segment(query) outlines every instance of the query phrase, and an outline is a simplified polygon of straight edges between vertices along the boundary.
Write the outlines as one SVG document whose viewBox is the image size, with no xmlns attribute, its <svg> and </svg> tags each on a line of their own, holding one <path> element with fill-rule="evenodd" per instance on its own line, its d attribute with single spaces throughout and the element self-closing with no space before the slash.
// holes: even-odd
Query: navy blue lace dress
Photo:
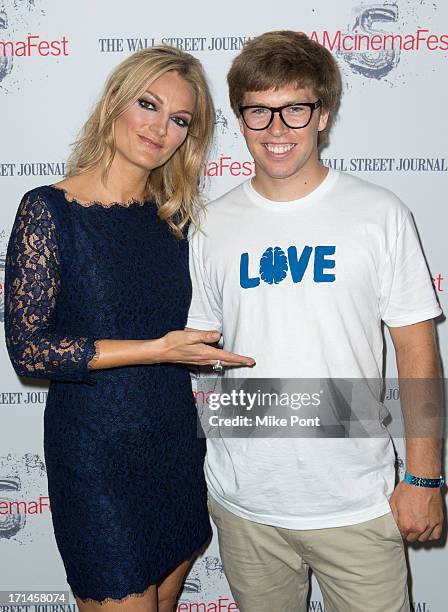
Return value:
<svg viewBox="0 0 448 612">
<path fill-rule="evenodd" d="M 150 202 L 105 207 L 97 202 L 88 206 L 68 199 L 63 190 L 47 185 L 28 192 L 21 201 L 8 246 L 5 285 L 5 327 L 7 348 L 18 375 L 51 379 L 44 419 L 44 448 L 55 537 L 73 593 L 85 600 L 121 599 L 143 593 L 201 546 L 210 536 L 203 468 L 205 441 L 197 437 L 196 410 L 188 371 L 181 365 L 161 364 L 93 371 L 86 366 L 95 353 L 96 339 L 151 339 L 185 327 L 191 294 L 186 240 L 178 240 L 158 216 L 156 206 Z"/>
</svg>

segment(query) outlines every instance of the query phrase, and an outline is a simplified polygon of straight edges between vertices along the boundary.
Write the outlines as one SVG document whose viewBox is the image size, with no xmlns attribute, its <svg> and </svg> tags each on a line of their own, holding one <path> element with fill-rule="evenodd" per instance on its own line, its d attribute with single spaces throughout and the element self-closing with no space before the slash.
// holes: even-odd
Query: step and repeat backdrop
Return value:
<svg viewBox="0 0 448 612">
<path fill-rule="evenodd" d="M 192 53 L 202 61 L 209 76 L 216 106 L 216 136 L 212 154 L 203 169 L 207 199 L 217 197 L 253 174 L 254 167 L 229 106 L 225 78 L 232 59 L 250 38 L 268 30 L 285 29 L 304 32 L 330 49 L 338 61 L 344 80 L 343 99 L 338 119 L 332 131 L 330 144 L 322 153 L 322 163 L 392 189 L 413 211 L 440 304 L 446 312 L 448 287 L 446 253 L 448 170 L 446 106 L 447 102 L 448 8 L 443 0 L 401 0 L 376 3 L 372 1 L 286 0 L 276 3 L 251 0 L 188 3 L 180 0 L 157 4 L 143 0 L 111 1 L 105 0 L 0 0 L 0 326 L 4 319 L 3 290 L 6 244 L 21 195 L 34 186 L 53 183 L 62 179 L 69 148 L 100 91 L 109 71 L 130 53 L 164 41 Z M 48 388 L 42 383 L 20 382 L 9 363 L 2 330 L 0 348 L 0 591 L 66 590 L 65 572 L 54 541 L 43 453 L 43 413 Z M 237 611 L 226 582 L 215 538 L 189 573 L 177 612 Z M 443 544 L 408 548 L 415 612 L 443 612 L 448 608 L 444 582 L 448 571 L 448 551 Z M 67 604 L 22 605 L 19 609 L 0 603 L 0 612 L 17 609 L 43 612 L 77 610 L 73 597 Z M 438 327 L 442 357 L 448 355 L 447 327 L 441 318 Z M 314 581 L 309 610 L 324 611 L 318 585 Z M 395 375 L 393 351 L 386 331 L 388 375 Z M 403 471 L 403 443 L 396 439 L 399 470 Z M 390 389 L 392 399 L 399 395 Z"/>
</svg>

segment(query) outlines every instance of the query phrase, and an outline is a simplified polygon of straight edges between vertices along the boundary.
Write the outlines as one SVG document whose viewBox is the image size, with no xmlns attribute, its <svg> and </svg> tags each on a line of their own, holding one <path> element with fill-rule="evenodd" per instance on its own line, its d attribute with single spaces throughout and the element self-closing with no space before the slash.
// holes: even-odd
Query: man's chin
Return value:
<svg viewBox="0 0 448 612">
<path fill-rule="evenodd" d="M 293 172 L 291 170 L 273 169 L 268 170 L 264 169 L 260 174 L 264 175 L 266 178 L 274 180 L 286 180 L 294 176 L 297 171 Z"/>
</svg>

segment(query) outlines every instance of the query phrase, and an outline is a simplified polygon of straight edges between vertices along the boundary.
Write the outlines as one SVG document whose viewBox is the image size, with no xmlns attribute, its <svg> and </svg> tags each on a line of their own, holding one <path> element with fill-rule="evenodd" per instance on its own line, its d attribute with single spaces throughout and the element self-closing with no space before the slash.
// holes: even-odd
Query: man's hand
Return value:
<svg viewBox="0 0 448 612">
<path fill-rule="evenodd" d="M 444 517 L 443 515 L 442 496 L 439 488 L 434 489 L 415 486 L 401 481 L 395 489 L 389 501 L 393 515 L 403 538 L 409 542 L 425 542 L 431 540 L 438 540 L 441 536 Z"/>
<path fill-rule="evenodd" d="M 389 329 L 396 353 L 397 366 L 400 382 L 400 397 L 404 423 L 406 444 L 406 468 L 409 473 L 430 478 L 438 478 L 441 470 L 441 441 L 443 437 L 443 402 L 441 390 L 441 366 L 437 346 L 435 328 L 433 320 L 430 320 Z M 443 513 L 441 489 L 424 488 L 400 481 L 390 499 L 392 512 L 403 538 L 409 542 L 437 540 L 441 537 L 444 518 Z"/>
</svg>

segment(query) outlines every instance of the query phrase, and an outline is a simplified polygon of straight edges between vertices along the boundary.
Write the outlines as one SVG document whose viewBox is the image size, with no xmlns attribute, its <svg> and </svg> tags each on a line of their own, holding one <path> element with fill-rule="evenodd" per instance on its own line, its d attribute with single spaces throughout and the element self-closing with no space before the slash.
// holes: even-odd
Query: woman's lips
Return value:
<svg viewBox="0 0 448 612">
<path fill-rule="evenodd" d="M 160 143 L 153 140 L 149 138 L 139 135 L 139 137 L 145 145 L 151 148 L 157 149 L 161 149 L 162 147 L 162 145 Z"/>
</svg>

